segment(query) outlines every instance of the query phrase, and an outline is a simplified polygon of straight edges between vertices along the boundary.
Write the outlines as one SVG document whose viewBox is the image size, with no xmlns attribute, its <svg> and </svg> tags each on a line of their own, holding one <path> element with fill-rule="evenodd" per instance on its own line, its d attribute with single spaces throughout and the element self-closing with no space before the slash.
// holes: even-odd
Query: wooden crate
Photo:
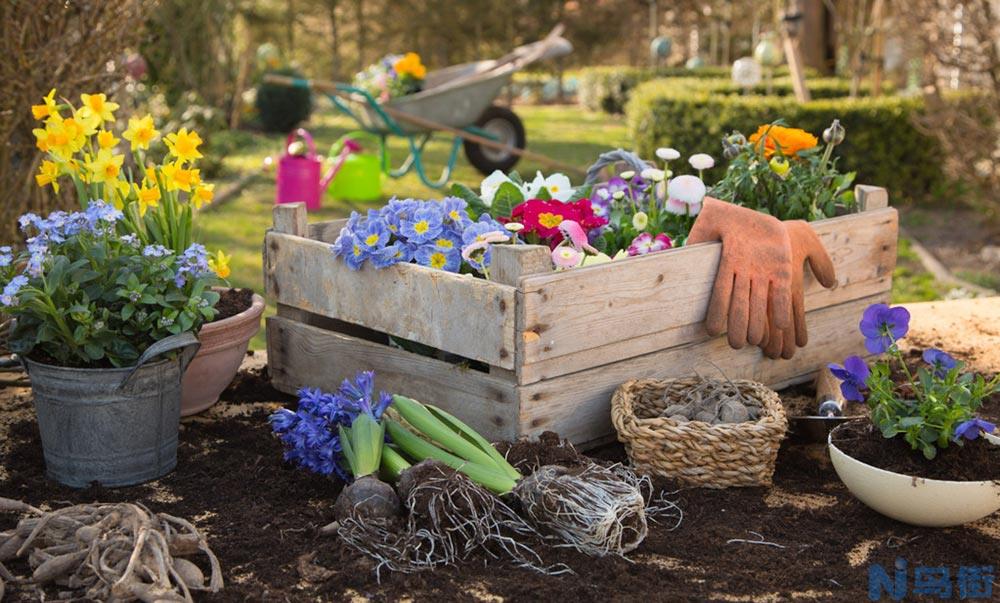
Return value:
<svg viewBox="0 0 1000 603">
<path fill-rule="evenodd" d="M 440 405 L 493 439 L 513 439 L 552 430 L 584 447 L 613 436 L 609 410 L 611 394 L 624 381 L 639 377 L 670 378 L 694 373 L 752 379 L 777 387 L 807 380 L 824 364 L 865 350 L 856 326 L 862 312 L 871 303 L 888 300 L 896 255 L 898 222 L 884 189 L 860 186 L 855 190 L 863 212 L 812 223 L 836 265 L 839 286 L 825 290 L 807 273 L 805 296 L 810 343 L 790 360 L 765 359 L 758 348 L 730 349 L 724 337 L 710 338 L 704 330 L 703 322 L 721 250 L 719 243 L 697 245 L 608 264 L 559 272 L 552 271 L 547 248 L 535 246 L 495 246 L 492 281 L 407 264 L 351 271 L 330 249 L 345 221 L 308 224 L 302 204 L 277 206 L 264 245 L 264 267 L 267 296 L 277 304 L 277 315 L 267 320 L 268 362 L 275 387 L 291 393 L 303 385 L 331 389 L 360 370 L 375 369 L 378 387 Z M 415 354 L 390 345 L 389 334 L 435 348 L 443 359 Z"/>
</svg>

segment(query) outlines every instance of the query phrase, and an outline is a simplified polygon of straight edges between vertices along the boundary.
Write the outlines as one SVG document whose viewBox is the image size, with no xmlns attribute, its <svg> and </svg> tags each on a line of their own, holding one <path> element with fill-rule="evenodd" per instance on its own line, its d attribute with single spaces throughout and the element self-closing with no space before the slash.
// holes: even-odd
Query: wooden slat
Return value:
<svg viewBox="0 0 1000 603">
<path fill-rule="evenodd" d="M 618 360 L 707 338 L 702 326 L 722 246 L 711 243 L 582 269 L 522 278 L 524 327 L 520 333 L 525 357 L 519 375 L 521 385 Z M 895 262 L 898 225 L 896 210 L 888 208 L 812 223 L 836 265 L 839 286 L 831 290 L 823 289 L 808 273 L 806 281 L 806 303 L 808 311 L 888 291 Z"/>
<path fill-rule="evenodd" d="M 293 394 L 301 386 L 318 387 L 326 391 L 334 391 L 344 378 L 354 377 L 361 370 L 375 370 L 377 389 L 408 396 L 437 405 L 452 413 L 492 440 L 516 440 L 518 424 L 516 384 L 492 377 L 487 374 L 346 335 L 307 325 L 282 317 L 267 318 L 268 365 L 273 384 L 280 390 Z"/>
<path fill-rule="evenodd" d="M 275 205 L 272 210 L 273 225 L 276 232 L 304 237 L 307 233 L 307 211 L 305 203 L 299 202 L 294 203 L 280 204 Z"/>
<path fill-rule="evenodd" d="M 700 374 L 707 377 L 719 376 L 719 369 L 730 379 L 752 379 L 777 387 L 810 379 L 817 369 L 829 362 L 840 362 L 850 354 L 865 354 L 862 337 L 856 327 L 863 311 L 869 304 L 888 300 L 887 293 L 809 312 L 810 344 L 799 350 L 791 360 L 774 360 L 763 357 L 758 348 L 731 349 L 725 337 L 664 350 L 521 387 L 521 435 L 536 436 L 545 430 L 552 430 L 576 443 L 592 442 L 606 436 L 613 431 L 610 419 L 610 400 L 615 389 L 627 380 L 639 378 L 673 378 Z"/>
<path fill-rule="evenodd" d="M 411 264 L 400 264 L 379 270 L 369 266 L 355 272 L 333 255 L 330 244 L 269 231 L 265 239 L 265 283 L 268 296 L 272 301 L 422 343 L 429 346 L 506 369 L 514 369 L 515 345 L 515 289 L 509 286 Z"/>
<path fill-rule="evenodd" d="M 342 229 L 347 224 L 347 219 L 338 219 L 336 220 L 312 223 L 308 224 L 308 238 L 319 241 L 330 243 L 335 242 Z"/>
</svg>

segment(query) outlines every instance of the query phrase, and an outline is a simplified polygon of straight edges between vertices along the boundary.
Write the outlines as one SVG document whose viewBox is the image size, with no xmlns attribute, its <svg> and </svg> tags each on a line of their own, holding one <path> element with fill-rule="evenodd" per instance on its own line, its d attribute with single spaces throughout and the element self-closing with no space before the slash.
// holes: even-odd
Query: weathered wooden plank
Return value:
<svg viewBox="0 0 1000 603">
<path fill-rule="evenodd" d="M 491 440 L 517 439 L 518 407 L 515 384 L 487 374 L 346 335 L 307 325 L 282 317 L 267 318 L 268 365 L 273 384 L 280 390 L 293 393 L 303 386 L 318 387 L 328 391 L 335 390 L 343 379 L 352 377 L 362 370 L 375 370 L 377 389 L 400 394 L 437 405 L 454 414 Z"/>
<path fill-rule="evenodd" d="M 603 265 L 522 279 L 524 324 L 521 334 L 524 358 L 519 377 L 522 384 L 686 343 L 706 337 L 701 328 L 715 276 L 721 245 L 715 242 Z M 806 281 L 806 305 L 809 310 L 833 305 L 888 290 L 895 262 L 898 225 L 896 210 L 889 208 L 812 223 L 836 265 L 839 285 L 831 290 L 824 289 L 808 274 Z"/>
<path fill-rule="evenodd" d="M 301 202 L 296 203 L 276 204 L 272 210 L 272 215 L 275 232 L 305 237 L 308 231 L 307 222 L 307 210 L 305 204 Z"/>
<path fill-rule="evenodd" d="M 342 261 L 333 257 L 330 244 L 270 231 L 265 238 L 265 286 L 269 298 L 275 302 L 418 342 L 461 356 L 508 369 L 514 369 L 515 347 L 515 288 L 465 275 L 459 275 L 412 264 L 400 264 L 380 270 L 367 266 L 357 271 L 352 270 Z"/>
<path fill-rule="evenodd" d="M 312 223 L 308 224 L 308 238 L 319 241 L 330 243 L 335 242 L 342 229 L 347 224 L 347 219 L 338 219 L 336 220 Z"/>
<path fill-rule="evenodd" d="M 855 188 L 855 198 L 858 206 L 862 212 L 886 208 L 889 204 L 888 191 L 881 187 L 866 185 L 857 185 Z"/>
<path fill-rule="evenodd" d="M 578 444 L 597 440 L 611 433 L 610 402 L 613 392 L 621 384 L 634 378 L 671 378 L 699 374 L 710 377 L 719 375 L 720 370 L 731 379 L 741 378 L 757 380 L 766 384 L 783 385 L 810 378 L 819 367 L 829 362 L 839 362 L 850 354 L 864 354 L 863 339 L 855 327 L 863 311 L 869 304 L 888 300 L 887 293 L 808 312 L 808 318 L 811 334 L 809 345 L 799 350 L 791 360 L 774 360 L 764 357 L 758 348 L 731 349 L 725 337 L 673 348 L 551 379 L 521 387 L 521 435 L 536 436 L 545 430 L 552 430 Z"/>
<path fill-rule="evenodd" d="M 534 274 L 544 274 L 551 273 L 553 268 L 550 251 L 548 247 L 537 245 L 495 245 L 492 250 L 491 256 L 490 275 L 491 279 L 497 282 L 517 287 L 522 277 Z"/>
</svg>

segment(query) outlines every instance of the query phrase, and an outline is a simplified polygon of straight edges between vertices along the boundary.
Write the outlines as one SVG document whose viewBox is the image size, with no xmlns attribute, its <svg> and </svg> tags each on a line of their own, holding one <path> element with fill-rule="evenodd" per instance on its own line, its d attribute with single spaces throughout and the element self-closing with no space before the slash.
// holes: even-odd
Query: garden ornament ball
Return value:
<svg viewBox="0 0 1000 603">
<path fill-rule="evenodd" d="M 762 66 L 766 68 L 773 68 L 779 66 L 783 60 L 783 56 L 781 50 L 774 40 L 774 34 L 764 34 L 753 50 L 753 58 Z"/>
<path fill-rule="evenodd" d="M 734 62 L 732 68 L 732 79 L 736 84 L 745 89 L 749 89 L 759 84 L 762 79 L 762 69 L 760 64 L 752 58 L 748 57 L 743 57 Z"/>
<path fill-rule="evenodd" d="M 722 252 L 704 326 L 709 334 L 715 336 L 727 331 L 729 344 L 736 350 L 748 345 L 761 345 L 768 333 L 768 325 L 783 331 L 792 327 L 792 246 L 784 224 L 775 217 L 705 196 L 703 207 L 688 237 L 687 244 L 722 241 Z"/>
<path fill-rule="evenodd" d="M 792 252 L 791 276 L 792 312 L 792 321 L 787 329 L 778 329 L 769 325 L 769 334 L 761 345 L 767 357 L 789 359 L 793 357 L 797 347 L 804 347 L 808 342 L 804 304 L 804 281 L 805 263 L 808 262 L 816 279 L 826 288 L 834 288 L 837 284 L 835 271 L 831 258 L 808 222 L 800 220 L 782 222 L 788 234 Z"/>
<path fill-rule="evenodd" d="M 650 55 L 653 60 L 661 60 L 666 58 L 670 55 L 672 48 L 672 39 L 668 36 L 658 36 L 651 41 L 650 46 Z"/>
</svg>

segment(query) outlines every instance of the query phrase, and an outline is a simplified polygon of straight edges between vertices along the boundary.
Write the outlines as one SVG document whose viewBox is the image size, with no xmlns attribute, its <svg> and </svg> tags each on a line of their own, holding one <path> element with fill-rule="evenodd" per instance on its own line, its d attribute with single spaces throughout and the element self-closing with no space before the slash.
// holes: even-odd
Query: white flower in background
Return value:
<svg viewBox="0 0 1000 603">
<path fill-rule="evenodd" d="M 516 233 L 522 231 L 524 228 L 524 224 L 517 222 L 509 222 L 504 225 L 505 229 L 511 232 Z"/>
<path fill-rule="evenodd" d="M 647 227 L 648 223 L 648 217 L 645 212 L 639 211 L 634 214 L 632 220 L 633 227 L 638 231 L 643 231 Z"/>
<path fill-rule="evenodd" d="M 640 174 L 643 179 L 655 182 L 660 182 L 664 180 L 665 176 L 665 171 L 660 169 L 652 168 L 646 168 Z"/>
<path fill-rule="evenodd" d="M 481 182 L 480 189 L 480 196 L 484 204 L 489 208 L 500 186 L 506 182 L 510 182 L 509 178 L 501 170 L 496 170 Z"/>
<path fill-rule="evenodd" d="M 566 202 L 570 200 L 573 192 L 573 188 L 569 178 L 563 174 L 559 173 L 554 173 L 545 178 L 539 170 L 534 178 L 530 183 L 526 183 L 522 190 L 526 199 L 537 198 L 542 189 L 546 189 L 553 200 L 557 200 L 561 202 Z"/>
<path fill-rule="evenodd" d="M 696 216 L 700 211 L 702 202 L 707 192 L 704 182 L 698 177 L 691 175 L 682 175 L 670 180 L 667 189 L 668 200 L 664 207 L 669 212 L 674 214 Z"/>
<path fill-rule="evenodd" d="M 715 166 L 715 160 L 709 155 L 704 153 L 700 153 L 690 156 L 689 161 L 690 165 L 695 169 L 700 170 L 698 171 L 709 169 Z"/>
<path fill-rule="evenodd" d="M 681 155 L 676 149 L 666 147 L 661 147 L 656 150 L 655 153 L 658 158 L 664 161 L 670 161 L 678 159 Z"/>
<path fill-rule="evenodd" d="M 618 190 L 620 191 L 616 191 L 612 194 L 612 198 L 617 201 L 618 201 L 622 200 L 625 196 L 625 192 Z"/>
<path fill-rule="evenodd" d="M 620 178 L 624 179 L 625 180 L 631 180 L 635 175 L 635 171 L 631 170 L 626 170 L 628 171 L 624 171 L 619 174 Z"/>
</svg>

